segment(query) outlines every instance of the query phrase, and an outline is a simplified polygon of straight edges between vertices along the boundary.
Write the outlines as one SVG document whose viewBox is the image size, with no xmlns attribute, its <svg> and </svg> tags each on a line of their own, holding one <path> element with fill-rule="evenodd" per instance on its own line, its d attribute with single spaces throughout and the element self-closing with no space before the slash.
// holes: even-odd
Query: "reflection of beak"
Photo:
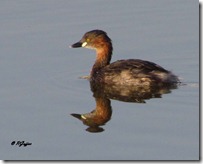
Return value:
<svg viewBox="0 0 203 164">
<path fill-rule="evenodd" d="M 76 114 L 74 113 L 70 115 L 72 115 L 72 116 L 81 120 L 86 120 L 87 119 L 84 115 L 80 114 Z"/>
<path fill-rule="evenodd" d="M 72 116 L 81 120 L 82 118 L 80 114 L 71 114 Z"/>
</svg>

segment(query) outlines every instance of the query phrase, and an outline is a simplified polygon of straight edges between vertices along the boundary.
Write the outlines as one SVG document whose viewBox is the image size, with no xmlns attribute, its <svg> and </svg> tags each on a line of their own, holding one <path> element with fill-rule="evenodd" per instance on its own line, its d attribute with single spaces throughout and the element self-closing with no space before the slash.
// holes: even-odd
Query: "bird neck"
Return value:
<svg viewBox="0 0 203 164">
<path fill-rule="evenodd" d="M 96 60 L 93 66 L 91 74 L 92 75 L 97 72 L 104 67 L 110 64 L 111 59 L 112 55 L 112 53 L 113 49 L 111 44 L 107 44 L 103 45 L 101 48 L 97 48 L 96 51 Z"/>
</svg>

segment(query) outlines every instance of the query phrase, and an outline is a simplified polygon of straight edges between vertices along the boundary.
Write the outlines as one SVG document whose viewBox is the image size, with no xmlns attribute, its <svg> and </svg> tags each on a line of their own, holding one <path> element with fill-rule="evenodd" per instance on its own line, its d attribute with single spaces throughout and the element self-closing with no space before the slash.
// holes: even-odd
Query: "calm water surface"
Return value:
<svg viewBox="0 0 203 164">
<path fill-rule="evenodd" d="M 56 0 L 43 1 L 39 0 L 21 0 L 17 1 L 0 1 L 0 20 L 1 24 L 0 35 L 0 98 L 0 126 L 1 130 L 0 141 L 0 159 L 5 160 L 127 160 L 199 160 L 199 53 L 198 12 L 199 6 L 198 1 L 184 0 L 161 0 L 145 1 L 141 0 L 111 1 L 78 0 L 74 1 Z M 68 46 L 80 39 L 85 32 L 94 29 L 101 29 L 107 32 L 113 41 L 114 51 L 112 61 L 126 58 L 138 58 L 155 62 L 177 74 L 186 85 L 182 85 L 166 94 L 155 96 L 160 98 L 146 99 L 144 103 L 126 102 L 110 99 L 112 110 L 106 124 L 100 127 L 100 132 L 94 133 L 88 131 L 88 127 L 70 114 L 74 113 L 81 114 L 90 112 L 95 109 L 96 101 L 88 81 L 78 77 L 88 75 L 95 60 L 95 52 L 87 49 L 69 49 Z M 12 141 L 23 141 L 33 143 L 26 147 L 22 146 L 10 145 Z"/>
</svg>

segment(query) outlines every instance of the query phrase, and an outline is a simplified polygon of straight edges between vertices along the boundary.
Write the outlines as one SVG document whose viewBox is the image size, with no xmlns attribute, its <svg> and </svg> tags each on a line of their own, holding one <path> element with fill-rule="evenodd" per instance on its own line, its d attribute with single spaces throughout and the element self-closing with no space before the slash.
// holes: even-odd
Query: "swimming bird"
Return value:
<svg viewBox="0 0 203 164">
<path fill-rule="evenodd" d="M 113 49 L 112 42 L 111 40 L 105 31 L 96 29 L 85 33 L 81 40 L 70 46 L 72 48 L 84 47 L 85 48 L 94 49 L 96 52 L 96 60 L 92 68 L 90 75 L 90 81 L 95 83 L 122 86 L 153 86 L 172 85 L 176 84 L 180 82 L 178 77 L 171 72 L 165 69 L 157 64 L 152 62 L 139 59 L 134 59 L 120 60 L 110 63 L 112 55 Z"/>
</svg>

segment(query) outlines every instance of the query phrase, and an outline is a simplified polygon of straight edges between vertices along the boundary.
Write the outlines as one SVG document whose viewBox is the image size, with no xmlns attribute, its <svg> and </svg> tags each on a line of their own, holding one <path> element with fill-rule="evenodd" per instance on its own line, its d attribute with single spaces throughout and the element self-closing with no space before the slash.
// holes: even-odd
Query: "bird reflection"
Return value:
<svg viewBox="0 0 203 164">
<path fill-rule="evenodd" d="M 81 120 L 85 125 L 89 126 L 86 130 L 90 132 L 101 132 L 105 130 L 99 126 L 101 126 L 103 125 L 111 119 L 112 112 L 111 103 L 110 99 L 106 98 L 104 94 L 100 94 L 99 92 L 94 92 L 94 95 L 96 103 L 96 108 L 92 111 L 90 113 L 82 114 L 70 114 L 73 116 Z"/>
<path fill-rule="evenodd" d="M 93 93 L 93 97 L 95 98 L 96 106 L 94 110 L 89 113 L 81 114 L 75 114 L 77 113 L 70 114 L 74 117 L 82 121 L 83 123 L 89 127 L 85 130 L 93 133 L 105 131 L 104 130 L 101 126 L 105 125 L 111 118 L 112 114 L 111 99 L 117 100 L 125 102 L 144 103 L 146 103 L 145 100 L 153 98 L 161 98 L 162 94 L 166 94 L 171 92 L 172 89 L 176 89 L 178 85 L 162 86 L 156 86 L 151 87 L 147 86 L 132 87 L 132 86 L 127 87 L 107 85 L 100 85 L 90 82 L 90 86 L 91 90 Z"/>
</svg>

